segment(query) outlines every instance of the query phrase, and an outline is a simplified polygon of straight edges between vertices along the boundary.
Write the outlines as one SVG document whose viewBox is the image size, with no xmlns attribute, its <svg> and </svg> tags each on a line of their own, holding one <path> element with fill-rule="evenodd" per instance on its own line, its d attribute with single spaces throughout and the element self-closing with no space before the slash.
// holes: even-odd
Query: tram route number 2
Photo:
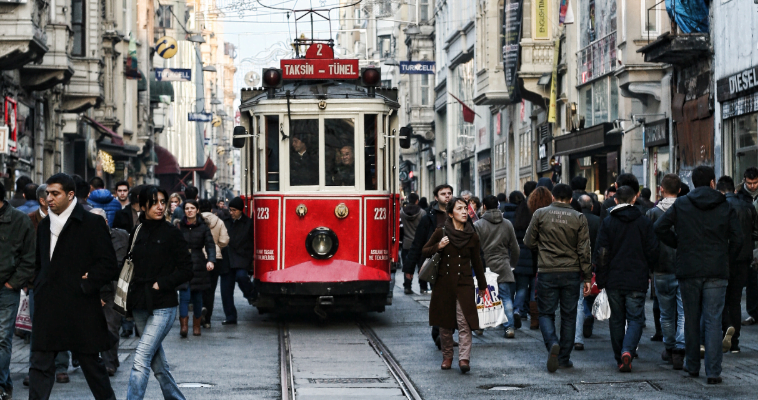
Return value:
<svg viewBox="0 0 758 400">
<path fill-rule="evenodd" d="M 376 220 L 386 220 L 387 218 L 387 209 L 385 208 L 374 208 L 375 217 L 373 218 Z"/>
<path fill-rule="evenodd" d="M 256 219 L 263 220 L 265 220 L 269 219 L 269 208 L 267 207 L 261 207 L 256 209 Z"/>
</svg>

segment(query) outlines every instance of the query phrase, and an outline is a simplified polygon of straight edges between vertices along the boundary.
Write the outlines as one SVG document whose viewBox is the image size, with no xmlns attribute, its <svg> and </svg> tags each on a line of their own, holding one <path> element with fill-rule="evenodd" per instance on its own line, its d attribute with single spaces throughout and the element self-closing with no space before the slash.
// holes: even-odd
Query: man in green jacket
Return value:
<svg viewBox="0 0 758 400">
<path fill-rule="evenodd" d="M 580 282 L 584 282 L 583 295 L 589 295 L 591 276 L 591 246 L 588 226 L 586 217 L 571 207 L 572 191 L 568 185 L 559 184 L 552 190 L 553 204 L 535 211 L 523 241 L 527 247 L 538 250 L 537 302 L 538 302 L 540 327 L 545 344 L 550 353 L 547 363 L 548 372 L 554 372 L 559 368 L 571 368 L 570 354 L 573 347 L 576 326 L 577 308 L 579 294 L 576 289 Z M 561 312 L 561 339 L 557 337 L 555 326 L 555 312 L 560 302 Z"/>
<path fill-rule="evenodd" d="M 9 371 L 12 349 L 12 341 L 20 298 L 20 290 L 28 285 L 34 272 L 35 256 L 35 230 L 29 217 L 24 213 L 14 208 L 5 198 L 6 191 L 4 186 L 0 182 L 0 281 L 3 285 L 0 289 L 0 399 L 10 398 L 13 391 L 13 384 Z"/>
</svg>

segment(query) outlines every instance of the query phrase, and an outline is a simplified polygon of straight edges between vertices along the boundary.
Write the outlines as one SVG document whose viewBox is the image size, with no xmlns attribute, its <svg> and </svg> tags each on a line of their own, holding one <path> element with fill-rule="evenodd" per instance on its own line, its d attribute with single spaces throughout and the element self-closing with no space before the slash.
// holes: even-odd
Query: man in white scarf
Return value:
<svg viewBox="0 0 758 400">
<path fill-rule="evenodd" d="M 72 194 L 72 198 L 67 200 L 57 201 L 56 197 L 52 197 L 53 201 L 49 203 L 49 211 L 48 215 L 50 219 L 50 226 L 51 236 L 49 257 L 51 259 L 60 234 L 74 209 L 77 203 Z"/>
</svg>

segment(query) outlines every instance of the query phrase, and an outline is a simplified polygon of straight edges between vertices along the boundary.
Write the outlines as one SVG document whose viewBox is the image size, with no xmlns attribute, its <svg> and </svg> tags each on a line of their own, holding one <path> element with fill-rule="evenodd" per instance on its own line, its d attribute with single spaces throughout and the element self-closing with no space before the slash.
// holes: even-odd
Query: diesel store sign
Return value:
<svg viewBox="0 0 758 400">
<path fill-rule="evenodd" d="M 758 66 L 750 68 L 717 81 L 717 101 L 722 102 L 734 99 L 738 97 L 744 96 L 758 91 Z"/>
</svg>

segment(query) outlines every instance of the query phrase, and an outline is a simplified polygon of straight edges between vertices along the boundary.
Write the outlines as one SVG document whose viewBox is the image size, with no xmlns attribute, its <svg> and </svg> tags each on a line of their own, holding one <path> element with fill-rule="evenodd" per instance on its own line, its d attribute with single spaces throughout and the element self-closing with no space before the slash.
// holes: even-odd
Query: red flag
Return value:
<svg viewBox="0 0 758 400">
<path fill-rule="evenodd" d="M 462 106 L 463 120 L 468 123 L 473 123 L 475 119 L 475 115 L 477 115 L 474 110 L 470 108 L 462 101 L 455 96 L 450 93 L 449 93 L 451 97 L 452 97 L 459 102 Z"/>
</svg>

